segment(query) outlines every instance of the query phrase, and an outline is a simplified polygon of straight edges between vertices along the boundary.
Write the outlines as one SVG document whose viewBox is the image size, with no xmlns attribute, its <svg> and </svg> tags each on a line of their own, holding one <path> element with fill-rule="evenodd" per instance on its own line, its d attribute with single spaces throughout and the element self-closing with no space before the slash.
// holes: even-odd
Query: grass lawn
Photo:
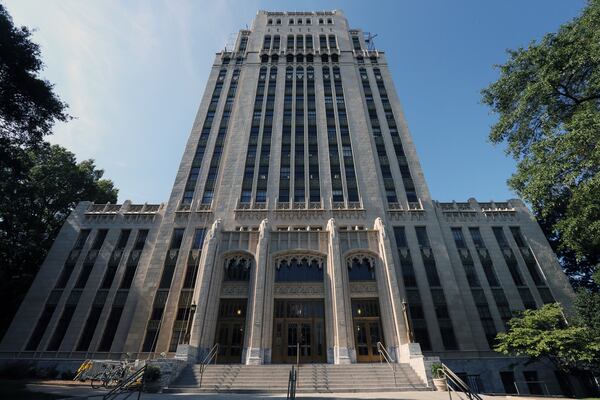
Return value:
<svg viewBox="0 0 600 400">
<path fill-rule="evenodd" d="M 27 381 L 0 380 L 0 399 L 23 400 L 52 400 L 62 398 L 65 396 L 61 396 L 52 394 L 29 391 L 26 386 Z"/>
</svg>

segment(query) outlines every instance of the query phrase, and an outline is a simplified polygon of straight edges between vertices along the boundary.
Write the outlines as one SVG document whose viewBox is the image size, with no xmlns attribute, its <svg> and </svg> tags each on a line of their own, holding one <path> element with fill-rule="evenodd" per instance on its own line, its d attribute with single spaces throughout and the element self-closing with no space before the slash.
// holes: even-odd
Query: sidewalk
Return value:
<svg viewBox="0 0 600 400">
<path fill-rule="evenodd" d="M 340 399 L 358 399 L 385 400 L 389 399 L 400 400 L 449 400 L 448 392 L 416 391 L 418 392 L 381 392 L 359 393 L 298 393 L 297 398 L 314 400 L 323 399 L 331 400 Z M 142 393 L 142 399 L 155 400 L 189 400 L 193 399 L 208 400 L 251 400 L 286 399 L 285 393 L 269 394 L 263 394 L 245 393 L 241 394 L 233 393 L 193 393 L 187 394 L 183 393 L 173 394 L 154 394 Z M 86 395 L 91 399 L 99 399 L 102 394 L 107 393 L 100 390 L 94 390 L 88 387 L 78 386 L 68 386 L 44 384 L 27 384 L 28 390 L 59 395 L 63 395 L 67 398 L 76 396 L 85 398 Z M 486 400 L 503 400 L 516 399 L 523 400 L 548 399 L 548 397 L 539 397 L 489 396 L 481 396 Z M 452 399 L 458 399 L 457 395 L 453 394 Z M 136 399 L 137 395 L 131 397 Z"/>
</svg>

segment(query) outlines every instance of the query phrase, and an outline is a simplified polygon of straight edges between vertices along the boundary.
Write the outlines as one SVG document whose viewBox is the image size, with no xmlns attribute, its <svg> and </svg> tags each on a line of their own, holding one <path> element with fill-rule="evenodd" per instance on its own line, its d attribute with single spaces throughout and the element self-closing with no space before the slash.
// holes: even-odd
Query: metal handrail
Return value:
<svg viewBox="0 0 600 400">
<path fill-rule="evenodd" d="M 141 394 L 144 388 L 145 380 L 145 374 L 147 365 L 145 365 L 139 369 L 129 376 L 118 385 L 102 397 L 105 400 L 115 399 L 118 395 L 127 390 L 134 384 L 139 380 L 141 380 L 138 389 L 138 399 L 141 399 Z"/>
<path fill-rule="evenodd" d="M 219 343 L 216 343 L 211 349 L 200 364 L 200 377 L 198 385 L 198 387 L 201 387 L 202 383 L 203 374 L 208 365 L 214 360 L 216 365 L 217 362 L 219 346 Z"/>
<path fill-rule="evenodd" d="M 483 400 L 481 396 L 471 390 L 469 386 L 448 367 L 442 363 L 442 371 L 447 381 L 447 385 L 450 399 L 452 398 L 451 394 L 453 390 L 462 400 L 460 393 L 465 393 L 469 400 Z M 454 384 L 456 388 L 452 386 Z"/>
<path fill-rule="evenodd" d="M 289 373 L 288 386 L 287 396 L 287 400 L 294 400 L 296 397 L 297 375 L 297 370 L 296 370 L 294 365 L 293 364 Z"/>
<path fill-rule="evenodd" d="M 397 385 L 396 368 L 396 364 L 382 343 L 378 341 L 377 344 L 377 348 L 380 358 L 380 363 L 382 363 L 384 359 L 390 368 L 393 370 L 394 383 L 396 387 Z"/>
</svg>

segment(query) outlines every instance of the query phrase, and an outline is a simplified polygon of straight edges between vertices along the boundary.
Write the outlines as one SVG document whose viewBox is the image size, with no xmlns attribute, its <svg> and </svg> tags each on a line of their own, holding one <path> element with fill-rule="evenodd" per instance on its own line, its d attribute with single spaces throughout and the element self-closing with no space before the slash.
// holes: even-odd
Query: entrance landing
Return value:
<svg viewBox="0 0 600 400">
<path fill-rule="evenodd" d="M 401 391 L 428 390 L 426 386 L 408 364 L 396 364 L 395 373 L 388 364 L 349 364 L 343 365 L 321 364 L 304 364 L 299 367 L 297 392 L 302 393 Z M 178 378 L 165 392 L 267 392 L 279 393 L 287 391 L 289 372 L 292 365 L 236 365 L 209 365 L 201 378 L 199 365 L 188 365 Z"/>
</svg>

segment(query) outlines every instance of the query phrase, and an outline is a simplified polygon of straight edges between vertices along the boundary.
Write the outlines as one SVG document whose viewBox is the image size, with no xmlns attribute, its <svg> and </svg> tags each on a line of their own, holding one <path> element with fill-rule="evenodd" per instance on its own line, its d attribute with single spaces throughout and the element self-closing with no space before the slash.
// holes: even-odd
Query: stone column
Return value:
<svg viewBox="0 0 600 400">
<path fill-rule="evenodd" d="M 351 363 L 347 333 L 348 322 L 346 318 L 347 313 L 345 309 L 346 305 L 344 297 L 344 289 L 342 277 L 342 270 L 338 231 L 333 218 L 328 220 L 327 229 L 329 233 L 328 254 L 327 270 L 330 285 L 329 292 L 331 297 L 332 315 L 334 364 L 346 364 Z"/>
<path fill-rule="evenodd" d="M 196 304 L 196 310 L 194 315 L 191 329 L 189 346 L 188 351 L 188 360 L 193 361 L 200 357 L 209 350 L 209 345 L 202 342 L 202 338 L 208 334 L 204 330 L 206 323 L 206 318 L 210 313 L 209 307 L 215 307 L 219 305 L 209 303 L 210 288 L 213 274 L 215 259 L 217 254 L 218 246 L 221 234 L 221 219 L 217 219 L 208 232 L 204 240 L 202 253 L 198 269 L 198 276 L 193 296 L 193 304 Z"/>
<path fill-rule="evenodd" d="M 394 336 L 393 340 L 387 340 L 387 345 L 389 353 L 400 363 L 401 353 L 399 350 L 400 345 L 408 342 L 407 331 L 402 310 L 401 298 L 398 285 L 390 242 L 382 219 L 379 217 L 375 219 L 374 228 L 378 232 L 379 252 L 383 262 L 382 280 L 385 288 L 382 292 L 380 289 L 380 297 L 385 296 L 386 302 L 390 305 L 391 311 L 389 320 Z"/>
<path fill-rule="evenodd" d="M 267 218 L 260 223 L 259 233 L 259 237 L 255 253 L 256 265 L 254 274 L 250 284 L 246 330 L 246 346 L 243 359 L 245 364 L 255 365 L 264 363 L 264 348 L 261 347 L 265 304 L 265 295 L 266 273 L 268 262 L 268 247 L 270 235 L 270 228 Z"/>
</svg>

